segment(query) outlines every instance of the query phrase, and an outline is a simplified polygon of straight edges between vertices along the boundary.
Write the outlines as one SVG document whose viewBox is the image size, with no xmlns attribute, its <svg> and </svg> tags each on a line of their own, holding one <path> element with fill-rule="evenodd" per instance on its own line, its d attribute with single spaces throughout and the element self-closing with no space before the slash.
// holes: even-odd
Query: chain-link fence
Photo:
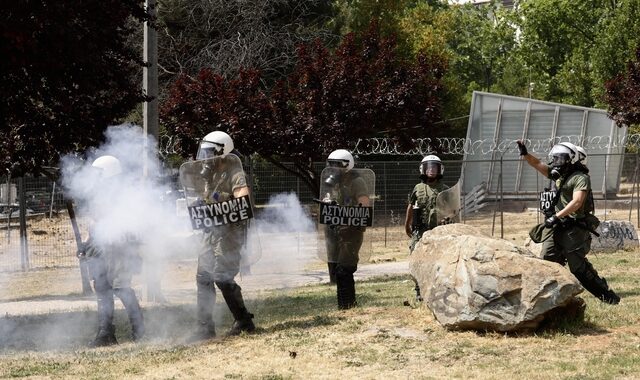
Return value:
<svg viewBox="0 0 640 380">
<path fill-rule="evenodd" d="M 58 185 L 44 177 L 0 178 L 0 271 L 8 271 L 77 265 L 75 236 L 66 209 L 64 195 Z M 372 169 L 376 175 L 374 226 L 370 234 L 374 248 L 406 249 L 407 236 L 403 230 L 408 196 L 418 180 L 419 157 L 415 161 L 359 161 L 356 166 Z M 482 199 L 467 199 L 480 196 L 481 192 L 472 194 L 465 194 L 468 203 L 482 203 L 486 206 L 475 212 L 465 214 L 463 221 L 478 226 L 488 233 L 501 237 L 514 239 L 515 224 L 532 225 L 539 221 L 537 195 L 549 182 L 539 176 L 536 186 L 523 193 L 506 196 L 496 186 Z M 263 160 L 247 160 L 245 169 L 249 175 L 253 196 L 258 207 L 266 204 L 272 195 L 280 193 L 295 193 L 311 215 L 315 208 L 313 198 L 317 198 L 300 178 Z M 628 154 L 624 156 L 618 193 L 614 195 L 603 193 L 595 200 L 600 219 L 626 219 L 640 226 L 639 169 L 640 160 L 638 154 Z M 450 186 L 458 181 L 464 162 L 460 160 L 445 160 L 444 182 Z M 518 159 L 494 163 L 496 168 L 520 164 Z M 317 173 L 324 167 L 324 163 L 316 163 Z M 85 237 L 85 229 L 81 228 Z"/>
</svg>

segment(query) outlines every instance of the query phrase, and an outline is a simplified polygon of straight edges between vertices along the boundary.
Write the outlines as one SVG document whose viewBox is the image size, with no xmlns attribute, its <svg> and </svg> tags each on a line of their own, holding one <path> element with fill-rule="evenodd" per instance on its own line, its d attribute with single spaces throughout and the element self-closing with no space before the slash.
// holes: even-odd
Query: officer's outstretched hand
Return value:
<svg viewBox="0 0 640 380">
<path fill-rule="evenodd" d="M 521 140 L 516 140 L 517 144 L 520 155 L 520 156 L 524 156 L 528 154 L 527 148 Z"/>
<path fill-rule="evenodd" d="M 544 223 L 546 228 L 551 228 L 553 227 L 560 222 L 560 220 L 555 214 L 550 217 L 546 219 Z"/>
</svg>

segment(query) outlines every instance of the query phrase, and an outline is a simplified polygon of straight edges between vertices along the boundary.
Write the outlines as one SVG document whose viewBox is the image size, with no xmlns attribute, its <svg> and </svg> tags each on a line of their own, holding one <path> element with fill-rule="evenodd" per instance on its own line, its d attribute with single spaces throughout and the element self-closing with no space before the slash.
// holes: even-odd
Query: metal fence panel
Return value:
<svg viewBox="0 0 640 380">
<path fill-rule="evenodd" d="M 17 202 L 21 191 L 10 190 L 17 187 L 19 180 L 0 177 L 0 182 L 6 186 L 0 192 L 4 197 L 0 202 L 0 271 L 8 271 L 77 265 L 75 240 L 64 202 L 64 196 L 56 185 L 44 177 L 24 177 L 24 196 L 27 200 L 26 230 L 27 262 L 26 266 L 20 234 Z M 374 247 L 388 247 L 391 241 L 399 249 L 406 250 L 406 236 L 404 232 L 404 222 L 408 196 L 418 181 L 420 157 L 413 161 L 359 161 L 356 166 L 372 169 L 376 174 L 376 202 L 374 218 L 374 227 L 377 232 L 371 236 Z M 548 180 L 536 175 L 534 169 L 527 166 L 522 171 L 535 177 L 521 183 L 522 193 L 505 191 L 492 194 L 485 200 L 489 205 L 476 215 L 465 215 L 465 222 L 479 226 L 486 232 L 500 236 L 509 234 L 511 220 L 532 225 L 538 221 L 536 194 L 548 185 Z M 608 160 L 618 160 L 622 162 L 622 169 L 616 179 L 620 182 L 618 194 L 596 193 L 598 211 L 601 219 L 624 218 L 640 225 L 639 203 L 640 183 L 639 155 L 634 153 L 623 155 L 590 156 L 588 163 L 592 171 L 604 170 L 604 166 L 599 163 Z M 318 197 L 296 176 L 264 160 L 246 159 L 245 168 L 249 174 L 253 197 L 258 206 L 266 204 L 272 195 L 279 193 L 295 193 L 308 210 L 313 210 L 315 206 L 311 199 Z M 463 165 L 469 164 L 459 160 L 445 160 L 444 182 L 451 187 L 458 181 Z M 515 172 L 516 165 L 522 165 L 521 160 L 502 160 L 486 161 L 487 166 L 493 165 L 495 172 Z M 325 163 L 316 163 L 315 168 L 320 172 Z M 81 231 L 86 237 L 86 229 L 80 218 Z M 516 213 L 505 218 L 502 212 Z M 610 215 L 613 209 L 617 210 L 615 215 Z"/>
</svg>

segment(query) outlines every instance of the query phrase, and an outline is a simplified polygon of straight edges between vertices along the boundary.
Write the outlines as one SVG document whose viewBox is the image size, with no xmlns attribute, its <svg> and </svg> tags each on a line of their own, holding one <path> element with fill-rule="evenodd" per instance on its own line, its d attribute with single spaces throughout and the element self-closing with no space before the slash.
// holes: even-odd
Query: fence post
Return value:
<svg viewBox="0 0 640 380">
<path fill-rule="evenodd" d="M 631 198 L 628 217 L 628 221 L 631 222 L 632 211 L 633 209 L 635 197 L 636 186 L 636 182 L 638 171 L 638 165 L 637 158 L 636 160 L 633 173 L 632 181 L 633 181 L 631 194 Z M 627 157 L 623 155 L 623 160 Z"/>
<path fill-rule="evenodd" d="M 605 155 L 604 176 L 603 182 L 604 182 L 603 190 L 604 200 L 604 221 L 608 220 L 607 219 L 607 179 L 608 159 L 608 155 L 609 154 Z"/>
<path fill-rule="evenodd" d="M 638 195 L 636 198 L 637 222 L 637 227 L 640 227 L 640 186 L 636 186 L 638 190 Z M 640 172 L 640 167 L 639 156 L 638 152 L 636 152 L 636 170 Z"/>
<path fill-rule="evenodd" d="M 29 257 L 27 236 L 26 215 L 27 208 L 26 205 L 25 186 L 24 175 L 18 179 L 18 187 L 20 211 L 19 210 L 20 233 L 21 264 L 22 270 L 29 270 Z"/>
<path fill-rule="evenodd" d="M 383 174 L 384 202 L 384 213 L 385 217 L 388 217 L 387 210 L 387 205 L 388 199 L 387 200 L 386 174 L 387 176 L 386 169 L 386 162 L 383 162 Z M 384 247 L 387 247 L 387 229 L 388 221 L 386 221 L 384 227 Z"/>
</svg>

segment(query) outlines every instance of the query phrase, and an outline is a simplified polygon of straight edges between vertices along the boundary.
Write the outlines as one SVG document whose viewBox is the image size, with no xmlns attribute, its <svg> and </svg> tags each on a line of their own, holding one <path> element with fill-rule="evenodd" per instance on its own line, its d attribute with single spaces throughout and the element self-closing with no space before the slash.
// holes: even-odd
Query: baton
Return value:
<svg viewBox="0 0 640 380">
<path fill-rule="evenodd" d="M 80 232 L 75 215 L 72 200 L 66 199 L 66 206 L 76 242 L 79 262 L 80 271 L 82 282 L 82 291 L 83 295 L 89 295 L 93 293 L 89 279 L 89 266 L 86 258 L 84 255 L 84 245 L 82 241 Z"/>
</svg>

